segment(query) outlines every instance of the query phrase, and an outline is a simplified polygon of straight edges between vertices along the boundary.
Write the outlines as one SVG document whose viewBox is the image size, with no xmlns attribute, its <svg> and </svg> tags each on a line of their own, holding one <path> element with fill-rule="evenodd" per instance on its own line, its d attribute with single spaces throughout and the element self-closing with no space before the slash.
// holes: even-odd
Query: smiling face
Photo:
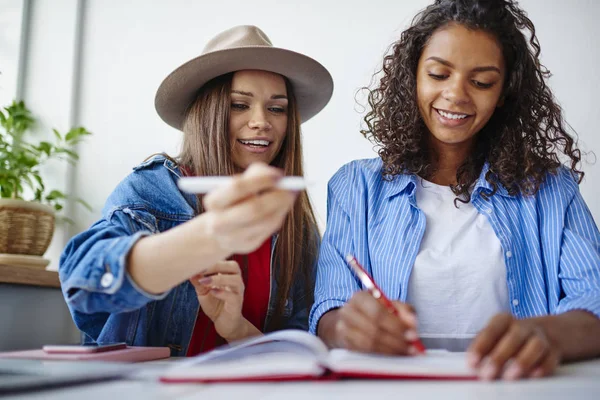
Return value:
<svg viewBox="0 0 600 400">
<path fill-rule="evenodd" d="M 505 74 L 504 58 L 500 44 L 494 36 L 484 31 L 468 29 L 462 25 L 452 24 L 437 31 L 431 36 L 420 57 L 417 70 L 417 100 L 420 113 L 430 133 L 429 143 L 440 153 L 448 150 L 448 146 L 470 149 L 476 134 L 482 129 L 492 116 L 496 108 L 501 105 L 501 97 Z"/>
<path fill-rule="evenodd" d="M 288 116 L 288 101 L 285 80 L 281 75 L 265 71 L 251 70 L 237 71 L 233 76 L 231 87 L 231 105 L 229 123 L 229 135 L 233 163 L 238 170 L 243 171 L 253 162 L 259 161 L 269 164 L 274 160 L 280 150 L 286 135 Z"/>
</svg>

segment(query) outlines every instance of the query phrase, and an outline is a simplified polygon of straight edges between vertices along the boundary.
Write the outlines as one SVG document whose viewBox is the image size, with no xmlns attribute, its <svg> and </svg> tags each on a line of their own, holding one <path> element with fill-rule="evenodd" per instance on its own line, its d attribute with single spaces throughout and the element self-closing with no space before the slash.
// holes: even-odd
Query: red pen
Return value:
<svg viewBox="0 0 600 400">
<path fill-rule="evenodd" d="M 363 285 L 370 294 L 379 301 L 393 314 L 400 318 L 400 315 L 397 309 L 389 299 L 384 294 L 374 281 L 373 279 L 360 264 L 355 257 L 347 254 L 346 259 L 352 270 L 358 277 Z M 417 350 L 420 353 L 425 353 L 425 348 L 421 341 L 418 338 L 411 343 Z"/>
</svg>

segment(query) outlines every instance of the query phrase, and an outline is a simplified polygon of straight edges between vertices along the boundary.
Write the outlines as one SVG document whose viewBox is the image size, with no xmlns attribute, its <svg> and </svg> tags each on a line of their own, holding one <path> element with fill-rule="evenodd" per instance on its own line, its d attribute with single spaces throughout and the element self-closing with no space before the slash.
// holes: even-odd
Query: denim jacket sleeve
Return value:
<svg viewBox="0 0 600 400">
<path fill-rule="evenodd" d="M 124 207 L 111 210 L 90 228 L 74 237 L 67 245 L 61 257 L 59 271 L 63 294 L 69 307 L 76 311 L 89 314 L 98 312 L 113 313 L 127 312 L 140 308 L 150 301 L 163 299 L 168 293 L 154 295 L 147 293 L 137 286 L 127 272 L 127 257 L 132 247 L 140 238 L 155 233 L 152 214 L 142 209 Z"/>
<path fill-rule="evenodd" d="M 172 219 L 187 220 L 193 212 L 186 199 L 180 196 L 171 169 L 163 167 L 166 162 L 164 158 L 156 157 L 141 164 L 117 186 L 106 202 L 101 219 L 85 231 L 72 238 L 64 250 L 59 263 L 59 275 L 64 297 L 71 311 L 88 314 L 97 313 L 118 313 L 137 310 L 151 301 L 164 299 L 169 294 L 152 295 L 139 288 L 127 272 L 127 259 L 132 248 L 140 238 L 168 229 L 157 217 L 167 215 Z"/>
</svg>

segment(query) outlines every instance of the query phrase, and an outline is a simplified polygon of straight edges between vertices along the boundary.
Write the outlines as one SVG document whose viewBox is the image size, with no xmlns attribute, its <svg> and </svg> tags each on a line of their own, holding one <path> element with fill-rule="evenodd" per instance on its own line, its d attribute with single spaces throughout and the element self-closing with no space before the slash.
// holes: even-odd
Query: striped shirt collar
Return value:
<svg viewBox="0 0 600 400">
<path fill-rule="evenodd" d="M 383 189 L 385 198 L 390 198 L 406 191 L 408 191 L 408 196 L 414 200 L 417 177 L 415 174 L 400 174 L 395 176 L 392 180 L 386 181 Z M 491 184 L 485 179 L 487 173 L 490 169 L 489 163 L 486 161 L 483 166 L 472 192 L 472 197 L 480 194 L 483 190 L 487 193 L 491 193 L 493 189 Z M 511 197 L 511 196 L 503 185 L 498 182 L 497 187 L 496 194 L 506 197 Z"/>
</svg>

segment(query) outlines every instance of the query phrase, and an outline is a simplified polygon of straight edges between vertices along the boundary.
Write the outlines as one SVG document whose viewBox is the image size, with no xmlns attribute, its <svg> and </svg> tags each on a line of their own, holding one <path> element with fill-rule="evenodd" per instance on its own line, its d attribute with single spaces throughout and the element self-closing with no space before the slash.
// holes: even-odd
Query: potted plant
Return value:
<svg viewBox="0 0 600 400">
<path fill-rule="evenodd" d="M 12 259 L 21 260 L 14 263 L 25 263 L 22 255 L 29 256 L 29 263 L 47 265 L 41 257 L 49 246 L 55 228 L 55 212 L 62 209 L 67 196 L 59 190 L 48 190 L 40 173 L 40 169 L 48 160 L 55 159 L 63 160 L 74 165 L 78 159 L 77 153 L 73 150 L 74 146 L 91 133 L 82 127 L 74 127 L 64 135 L 53 128 L 54 140 L 31 142 L 27 140 L 26 134 L 35 123 L 35 119 L 22 101 L 18 102 L 14 101 L 11 105 L 0 110 L 0 260 Z M 90 210 L 89 205 L 77 198 L 76 200 Z"/>
</svg>

